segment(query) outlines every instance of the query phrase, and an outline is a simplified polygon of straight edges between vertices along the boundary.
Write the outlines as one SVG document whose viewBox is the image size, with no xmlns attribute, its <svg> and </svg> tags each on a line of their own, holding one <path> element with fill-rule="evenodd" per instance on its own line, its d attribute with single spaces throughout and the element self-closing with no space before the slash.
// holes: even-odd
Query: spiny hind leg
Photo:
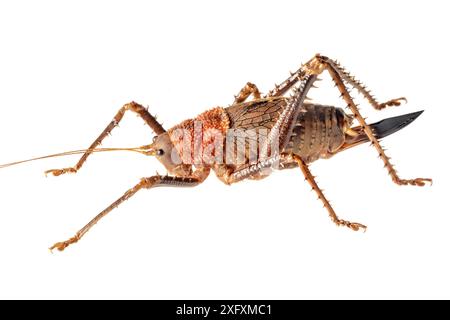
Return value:
<svg viewBox="0 0 450 320">
<path fill-rule="evenodd" d="M 324 56 L 318 54 L 306 64 L 306 66 L 315 64 L 317 66 L 321 64 L 325 64 L 332 68 L 339 76 L 342 81 L 352 86 L 371 104 L 373 108 L 377 110 L 381 110 L 387 107 L 396 106 L 400 106 L 403 102 L 407 103 L 407 99 L 403 97 L 392 99 L 380 104 L 371 92 L 362 82 L 358 80 L 348 72 L 345 68 L 340 65 L 340 63 L 325 56 Z"/>
<path fill-rule="evenodd" d="M 302 65 L 298 70 L 294 72 L 290 72 L 290 76 L 285 80 L 279 84 L 275 84 L 275 87 L 271 90 L 268 93 L 265 97 L 265 98 L 270 97 L 277 97 L 282 96 L 291 89 L 291 88 L 305 77 L 304 66 Z M 322 79 L 316 79 L 316 81 L 320 81 Z"/>
<path fill-rule="evenodd" d="M 328 71 L 341 94 L 341 96 L 360 124 L 363 128 L 365 132 L 372 144 L 376 149 L 386 168 L 393 182 L 399 185 L 407 185 L 424 186 L 427 182 L 432 183 L 432 179 L 426 178 L 404 179 L 400 178 L 392 163 L 372 131 L 360 113 L 357 106 L 350 95 L 344 82 L 347 77 L 341 75 L 342 72 L 337 65 L 328 58 L 318 55 L 317 55 L 305 65 L 307 74 L 319 74 L 326 70 Z"/>
<path fill-rule="evenodd" d="M 302 66 L 295 72 L 291 72 L 289 77 L 285 80 L 279 84 L 275 84 L 274 88 L 267 93 L 263 98 L 276 97 L 283 96 L 287 92 L 296 84 L 303 79 L 305 74 Z M 253 94 L 255 99 L 259 99 L 261 97 L 261 93 L 255 85 L 249 82 L 247 84 L 235 98 L 234 104 L 245 101 L 250 94 Z M 316 81 L 320 81 L 320 79 L 316 79 Z"/>
<path fill-rule="evenodd" d="M 252 95 L 255 100 L 261 98 L 261 94 L 257 86 L 251 82 L 247 82 L 247 83 L 240 91 L 238 95 L 236 95 L 233 104 L 236 104 L 240 103 L 245 102 L 250 95 Z"/>
<path fill-rule="evenodd" d="M 146 108 L 139 104 L 135 102 L 131 102 L 126 104 L 119 110 L 110 123 L 82 156 L 75 166 L 67 168 L 47 170 L 44 174 L 52 174 L 55 176 L 59 176 L 66 173 L 76 173 L 80 169 L 94 149 L 98 147 L 101 143 L 120 122 L 123 118 L 124 114 L 128 111 L 134 112 L 144 120 L 156 134 L 161 134 L 165 131 L 161 124 L 150 114 Z"/>
<path fill-rule="evenodd" d="M 296 161 L 302 172 L 305 178 L 316 193 L 321 201 L 323 202 L 324 206 L 327 210 L 331 219 L 336 225 L 340 226 L 344 226 L 349 228 L 355 231 L 361 229 L 365 231 L 367 227 L 362 224 L 354 222 L 350 222 L 339 218 L 338 217 L 329 202 L 324 195 L 322 191 L 318 186 L 306 163 L 299 157 L 293 154 L 293 159 Z"/>
<path fill-rule="evenodd" d="M 340 75 L 343 80 L 358 90 L 369 102 L 375 109 L 380 110 L 392 106 L 400 106 L 402 102 L 407 102 L 407 98 L 403 97 L 394 99 L 381 103 L 379 103 L 368 88 L 358 80 L 342 67 L 339 63 L 324 56 L 316 55 L 315 57 L 302 66 L 295 72 L 291 72 L 288 78 L 279 84 L 275 85 L 274 89 L 270 90 L 266 97 L 282 96 L 292 88 L 296 83 L 302 79 L 313 70 L 320 71 L 315 74 L 320 74 L 323 70 L 317 70 L 317 60 L 321 60 L 329 64 L 333 65 Z M 321 79 L 317 79 L 319 82 Z"/>
</svg>

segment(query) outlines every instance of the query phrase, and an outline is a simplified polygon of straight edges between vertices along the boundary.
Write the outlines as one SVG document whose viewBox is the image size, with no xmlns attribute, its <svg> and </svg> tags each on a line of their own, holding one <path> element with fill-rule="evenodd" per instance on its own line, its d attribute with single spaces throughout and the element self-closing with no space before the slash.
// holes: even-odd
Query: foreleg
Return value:
<svg viewBox="0 0 450 320">
<path fill-rule="evenodd" d="M 101 143 L 121 121 L 126 111 L 131 111 L 137 113 L 156 134 L 158 135 L 165 132 L 164 128 L 162 126 L 148 111 L 148 110 L 141 105 L 134 102 L 130 102 L 132 103 L 125 104 L 117 113 L 113 119 L 100 135 L 91 145 L 86 152 L 82 156 L 75 166 L 61 169 L 55 169 L 47 170 L 44 174 L 53 174 L 54 176 L 58 176 L 67 173 L 76 173 L 80 169 L 94 149 L 100 145 Z"/>
<path fill-rule="evenodd" d="M 123 196 L 118 199 L 95 217 L 71 238 L 65 241 L 55 243 L 49 250 L 57 249 L 62 251 L 70 245 L 79 241 L 93 226 L 114 209 L 118 207 L 120 204 L 129 199 L 141 189 L 147 189 L 164 186 L 177 187 L 191 187 L 196 186 L 205 180 L 209 173 L 209 169 L 195 171 L 190 177 L 178 177 L 157 175 L 146 178 L 142 178 L 140 182 L 132 188 L 125 192 Z"/>
</svg>

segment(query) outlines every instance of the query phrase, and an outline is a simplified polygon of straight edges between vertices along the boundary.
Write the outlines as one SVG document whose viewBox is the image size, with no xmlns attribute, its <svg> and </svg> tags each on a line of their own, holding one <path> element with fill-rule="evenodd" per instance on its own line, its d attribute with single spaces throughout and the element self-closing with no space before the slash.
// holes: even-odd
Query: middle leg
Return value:
<svg viewBox="0 0 450 320">
<path fill-rule="evenodd" d="M 345 226 L 355 231 L 361 229 L 366 230 L 366 226 L 362 224 L 339 219 L 329 202 L 324 195 L 322 191 L 318 186 L 306 163 L 299 157 L 295 155 L 286 158 L 286 154 L 282 154 L 279 156 L 262 161 L 260 161 L 253 165 L 236 170 L 232 166 L 222 165 L 215 168 L 216 174 L 221 181 L 229 185 L 247 179 L 261 179 L 267 177 L 275 163 L 279 162 L 280 169 L 284 169 L 296 167 L 300 167 L 306 179 L 317 194 L 319 198 L 323 203 L 328 212 L 331 219 L 337 226 Z M 264 170 L 270 171 L 265 174 Z"/>
<path fill-rule="evenodd" d="M 240 103 L 245 102 L 250 95 L 253 95 L 254 99 L 259 99 L 261 98 L 261 94 L 259 90 L 256 85 L 250 82 L 247 82 L 247 83 L 241 90 L 237 96 L 236 94 L 233 104 L 237 104 Z"/>
</svg>

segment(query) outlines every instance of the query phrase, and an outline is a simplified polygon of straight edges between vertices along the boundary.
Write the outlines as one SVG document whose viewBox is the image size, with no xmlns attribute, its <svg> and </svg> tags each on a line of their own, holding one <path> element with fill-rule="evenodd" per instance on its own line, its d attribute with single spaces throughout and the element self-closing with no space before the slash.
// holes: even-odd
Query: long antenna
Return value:
<svg viewBox="0 0 450 320">
<path fill-rule="evenodd" d="M 99 148 L 91 150 L 89 149 L 76 150 L 70 151 L 54 154 L 23 160 L 9 163 L 0 165 L 0 169 L 28 162 L 56 157 L 72 155 L 80 154 L 88 152 L 90 153 L 99 152 L 122 151 L 130 151 L 139 153 L 147 155 L 151 155 L 150 148 L 152 147 L 149 145 L 140 147 L 132 148 Z"/>
</svg>

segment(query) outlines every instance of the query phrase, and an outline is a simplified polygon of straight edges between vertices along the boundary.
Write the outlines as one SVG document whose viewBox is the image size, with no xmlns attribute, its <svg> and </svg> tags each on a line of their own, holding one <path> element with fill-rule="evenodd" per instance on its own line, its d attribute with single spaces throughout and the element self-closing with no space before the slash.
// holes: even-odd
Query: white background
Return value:
<svg viewBox="0 0 450 320">
<path fill-rule="evenodd" d="M 0 3 L 0 163 L 89 146 L 124 102 L 135 100 L 148 106 L 169 127 L 216 105 L 227 106 L 246 81 L 253 81 L 265 92 L 317 52 L 336 58 L 370 87 L 381 100 L 407 95 L 410 104 L 396 109 L 375 113 L 365 101 L 360 108 L 370 121 L 425 108 L 425 112 L 414 124 L 382 142 L 403 177 L 434 177 L 433 187 L 399 187 L 392 183 L 372 147 L 362 146 L 331 159 L 314 163 L 311 168 L 341 217 L 369 225 L 366 234 L 335 227 L 298 170 L 279 172 L 264 181 L 243 182 L 230 187 L 220 183 L 213 174 L 203 185 L 193 189 L 158 189 L 141 192 L 99 223 L 81 242 L 53 255 L 47 249 L 52 243 L 70 237 L 91 218 L 143 177 L 163 170 L 155 160 L 131 153 L 94 154 L 77 175 L 44 178 L 43 170 L 73 165 L 77 157 L 59 158 L 0 170 L 0 298 L 405 298 L 450 298 L 448 181 L 449 62 L 448 33 L 449 27 L 447 1 L 317 1 L 228 1 L 220 4 L 211 2 L 79 1 L 12 1 Z M 135 115 L 128 115 L 103 146 L 136 146 L 151 142 L 152 133 Z M 329 82 L 325 81 L 312 95 L 318 101 L 343 106 Z"/>
</svg>

